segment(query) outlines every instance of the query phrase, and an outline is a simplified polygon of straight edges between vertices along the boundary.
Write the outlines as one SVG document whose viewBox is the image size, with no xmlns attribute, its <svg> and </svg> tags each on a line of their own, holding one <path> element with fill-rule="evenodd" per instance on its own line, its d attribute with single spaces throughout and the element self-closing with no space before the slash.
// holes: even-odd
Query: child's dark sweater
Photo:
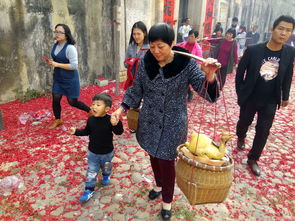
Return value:
<svg viewBox="0 0 295 221">
<path fill-rule="evenodd" d="M 123 131 L 123 126 L 121 121 L 119 121 L 117 125 L 113 126 L 110 121 L 111 116 L 110 115 L 106 115 L 103 117 L 96 117 L 92 116 L 88 118 L 87 123 L 85 129 L 76 129 L 75 135 L 80 136 L 85 136 L 89 135 L 89 145 L 88 147 L 90 151 L 96 154 L 106 154 L 112 152 L 114 148 L 113 143 L 113 132 L 118 135 L 122 134 L 124 130 Z"/>
</svg>

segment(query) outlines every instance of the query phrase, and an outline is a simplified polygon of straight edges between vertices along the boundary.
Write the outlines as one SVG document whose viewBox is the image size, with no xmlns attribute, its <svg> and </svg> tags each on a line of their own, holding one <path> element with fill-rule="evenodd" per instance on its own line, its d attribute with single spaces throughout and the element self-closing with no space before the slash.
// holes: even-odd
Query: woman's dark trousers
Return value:
<svg viewBox="0 0 295 221">
<path fill-rule="evenodd" d="M 175 182 L 175 175 L 176 177 L 175 170 L 175 160 L 165 160 L 157 158 L 150 156 L 150 160 L 156 183 L 157 187 L 162 187 L 162 196 L 163 202 L 167 203 L 171 203 L 173 199 L 174 190 Z"/>
<path fill-rule="evenodd" d="M 60 103 L 63 95 L 59 94 L 52 94 L 53 100 L 52 105 L 55 118 L 56 119 L 60 119 L 61 117 L 61 105 Z M 70 105 L 86 112 L 89 112 L 90 110 L 90 108 L 82 102 L 80 100 L 79 102 L 77 98 L 68 98 L 67 96 L 67 100 Z"/>
</svg>

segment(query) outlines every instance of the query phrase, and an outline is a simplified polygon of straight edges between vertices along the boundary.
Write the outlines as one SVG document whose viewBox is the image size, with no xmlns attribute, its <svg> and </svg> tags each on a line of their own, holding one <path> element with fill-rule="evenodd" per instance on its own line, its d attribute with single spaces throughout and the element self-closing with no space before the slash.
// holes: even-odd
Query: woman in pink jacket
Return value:
<svg viewBox="0 0 295 221">
<path fill-rule="evenodd" d="M 187 41 L 177 44 L 177 46 L 184 48 L 190 52 L 192 54 L 197 56 L 202 57 L 202 50 L 200 46 L 197 42 L 197 38 L 199 34 L 200 33 L 196 30 L 193 30 L 193 29 L 189 31 L 188 41 Z M 192 99 L 193 97 L 193 92 L 192 92 L 189 87 L 188 92 L 188 99 L 189 103 Z M 196 62 L 199 64 L 201 64 L 201 62 L 199 61 Z"/>
<path fill-rule="evenodd" d="M 196 30 L 190 30 L 189 34 L 188 41 L 183 42 L 179 44 L 176 45 L 178 46 L 187 49 L 190 53 L 197 56 L 202 57 L 202 50 L 200 46 L 197 42 L 197 38 L 199 34 L 200 33 Z M 199 64 L 201 63 L 199 62 L 198 62 Z"/>
</svg>

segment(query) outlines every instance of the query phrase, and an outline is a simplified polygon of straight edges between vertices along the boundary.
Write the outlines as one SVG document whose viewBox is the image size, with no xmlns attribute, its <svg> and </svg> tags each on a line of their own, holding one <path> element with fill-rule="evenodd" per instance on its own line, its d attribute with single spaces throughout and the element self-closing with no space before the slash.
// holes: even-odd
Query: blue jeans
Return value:
<svg viewBox="0 0 295 221">
<path fill-rule="evenodd" d="M 101 168 L 103 176 L 108 176 L 111 174 L 112 168 L 112 163 L 107 171 L 105 171 L 105 163 L 108 162 L 112 162 L 112 159 L 114 155 L 114 151 L 110 152 L 112 153 L 104 154 L 97 154 L 93 153 L 90 151 L 89 150 L 87 155 L 88 163 L 88 167 L 86 175 L 86 180 L 85 185 L 86 189 L 89 188 L 94 188 L 96 184 L 97 180 L 97 176 Z"/>
</svg>

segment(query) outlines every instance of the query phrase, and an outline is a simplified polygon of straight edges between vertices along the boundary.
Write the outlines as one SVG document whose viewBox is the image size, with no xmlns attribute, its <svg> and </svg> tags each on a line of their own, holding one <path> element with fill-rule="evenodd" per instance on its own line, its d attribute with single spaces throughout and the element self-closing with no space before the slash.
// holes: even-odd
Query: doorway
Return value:
<svg viewBox="0 0 295 221">
<path fill-rule="evenodd" d="M 180 0 L 179 5 L 179 12 L 178 21 L 179 19 L 177 30 L 177 43 L 180 42 L 182 42 L 182 38 L 181 35 L 178 34 L 179 27 L 183 24 L 183 20 L 188 17 L 188 0 Z"/>
</svg>

